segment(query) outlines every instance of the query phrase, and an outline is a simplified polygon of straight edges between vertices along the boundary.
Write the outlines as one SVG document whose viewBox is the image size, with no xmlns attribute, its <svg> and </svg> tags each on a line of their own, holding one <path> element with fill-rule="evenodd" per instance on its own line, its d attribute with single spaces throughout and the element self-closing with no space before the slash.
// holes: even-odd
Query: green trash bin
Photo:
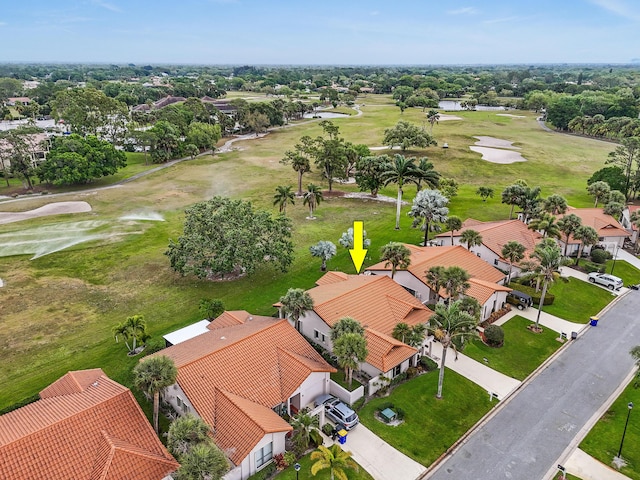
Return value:
<svg viewBox="0 0 640 480">
<path fill-rule="evenodd" d="M 594 316 L 590 317 L 590 326 L 597 326 L 599 318 L 597 316 Z"/>
</svg>

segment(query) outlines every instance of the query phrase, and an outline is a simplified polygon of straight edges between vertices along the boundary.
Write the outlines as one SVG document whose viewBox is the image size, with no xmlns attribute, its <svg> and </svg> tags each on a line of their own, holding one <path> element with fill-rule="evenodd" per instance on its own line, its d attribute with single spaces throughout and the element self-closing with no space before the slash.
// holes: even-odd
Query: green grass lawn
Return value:
<svg viewBox="0 0 640 480">
<path fill-rule="evenodd" d="M 439 400 L 435 398 L 438 380 L 438 371 L 421 375 L 399 386 L 387 397 L 375 398 L 368 402 L 359 412 L 361 422 L 384 440 L 402 452 L 425 466 L 431 464 L 495 405 L 490 402 L 485 390 L 450 369 L 446 369 L 443 386 L 443 399 Z M 390 426 L 379 421 L 374 417 L 378 406 L 389 401 L 405 411 L 404 423 L 397 426 Z"/>
<path fill-rule="evenodd" d="M 504 345 L 500 348 L 493 348 L 486 345 L 480 340 L 475 340 L 466 346 L 463 353 L 479 362 L 484 363 L 484 357 L 488 360 L 488 366 L 504 374 L 522 381 L 559 348 L 562 344 L 556 340 L 558 333 L 546 328 L 541 334 L 536 334 L 526 328 L 532 321 L 517 315 L 502 325 L 505 336 Z"/>
<path fill-rule="evenodd" d="M 614 267 L 613 260 L 608 260 L 605 265 L 605 273 L 611 273 L 613 267 L 613 274 L 623 280 L 624 286 L 627 286 L 640 283 L 640 272 L 637 268 L 625 261 L 616 259 Z M 587 260 L 581 259 L 580 258 L 580 266 Z"/>
<path fill-rule="evenodd" d="M 559 280 L 552 285 L 549 291 L 555 295 L 555 299 L 554 303 L 543 307 L 543 311 L 550 314 L 572 322 L 586 324 L 591 316 L 596 315 L 616 297 L 608 290 L 570 276 L 567 283 Z"/>
<path fill-rule="evenodd" d="M 640 429 L 640 389 L 635 389 L 632 382 L 621 394 L 606 413 L 599 420 L 582 442 L 579 447 L 587 453 L 607 465 L 611 465 L 613 459 L 618 453 L 624 427 L 629 411 L 627 406 L 630 401 L 636 406 L 631 412 L 623 446 L 622 457 L 628 462 L 627 466 L 621 469 L 621 473 L 634 480 L 640 480 Z"/>
<path fill-rule="evenodd" d="M 330 374 L 330 378 L 338 384 L 344 388 L 349 391 L 353 391 L 363 385 L 357 380 L 352 378 L 352 384 L 350 387 L 345 377 L 344 371 L 338 368 L 338 371 Z"/>
<path fill-rule="evenodd" d="M 315 462 L 310 459 L 310 453 L 297 460 L 301 467 L 297 477 L 293 464 L 290 466 L 278 473 L 275 477 L 279 480 L 297 480 L 308 479 L 327 480 L 331 479 L 329 470 L 320 470 L 314 477 L 311 473 L 311 467 Z M 358 465 L 358 470 L 348 469 L 344 469 L 348 479 L 351 480 L 373 480 L 373 477 L 363 468 Z M 255 478 L 261 478 L 260 472 L 248 478 L 251 480 Z"/>
</svg>

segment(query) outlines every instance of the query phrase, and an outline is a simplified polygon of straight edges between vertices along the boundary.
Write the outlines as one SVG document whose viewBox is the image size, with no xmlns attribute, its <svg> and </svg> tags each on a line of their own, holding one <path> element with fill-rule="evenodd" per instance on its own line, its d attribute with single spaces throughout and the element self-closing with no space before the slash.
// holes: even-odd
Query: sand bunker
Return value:
<svg viewBox="0 0 640 480">
<path fill-rule="evenodd" d="M 455 115 L 443 114 L 439 114 L 438 122 L 439 121 L 446 121 L 459 120 L 463 120 L 463 118 Z"/>
<path fill-rule="evenodd" d="M 502 148 L 511 149 L 515 149 L 519 150 L 521 148 L 513 146 L 513 142 L 488 136 L 474 136 L 478 141 L 474 145 L 483 147 Z"/>
<path fill-rule="evenodd" d="M 386 146 L 381 146 L 371 147 L 368 149 L 374 151 L 385 150 L 400 150 L 401 148 L 401 147 L 397 145 L 392 147 Z"/>
<path fill-rule="evenodd" d="M 504 114 L 497 114 L 495 115 L 500 116 L 514 118 L 526 118 L 526 116 L 522 115 Z"/>
<path fill-rule="evenodd" d="M 10 223 L 38 217 L 63 214 L 88 212 L 92 210 L 91 206 L 87 202 L 81 201 L 74 201 L 70 202 L 54 202 L 32 210 L 23 212 L 0 212 L 0 224 Z"/>
<path fill-rule="evenodd" d="M 473 151 L 482 154 L 482 159 L 493 163 L 502 164 L 508 164 L 527 161 L 520 153 L 512 150 L 504 150 L 496 148 L 477 146 L 470 146 L 469 148 Z"/>
</svg>

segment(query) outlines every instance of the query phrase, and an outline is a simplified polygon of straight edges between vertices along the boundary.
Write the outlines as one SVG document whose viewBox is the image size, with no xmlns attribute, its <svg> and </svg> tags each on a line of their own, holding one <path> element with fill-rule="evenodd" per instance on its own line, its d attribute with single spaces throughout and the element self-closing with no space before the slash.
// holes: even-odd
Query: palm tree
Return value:
<svg viewBox="0 0 640 480">
<path fill-rule="evenodd" d="M 449 304 L 452 300 L 456 300 L 463 295 L 470 286 L 468 282 L 470 276 L 468 272 L 461 267 L 454 265 L 445 269 L 443 273 L 444 287 L 449 297 Z"/>
<path fill-rule="evenodd" d="M 574 214 L 569 214 L 561 218 L 557 223 L 559 231 L 565 235 L 565 242 L 563 254 L 565 257 L 567 254 L 567 249 L 570 236 L 580 227 L 582 222 L 581 218 Z"/>
<path fill-rule="evenodd" d="M 314 306 L 313 300 L 307 292 L 300 288 L 289 288 L 286 294 L 280 298 L 282 313 L 284 316 L 289 318 L 293 323 L 296 330 L 300 331 L 299 319 L 305 312 L 313 310 Z"/>
<path fill-rule="evenodd" d="M 302 184 L 303 174 L 311 171 L 310 163 L 309 158 L 302 154 L 298 151 L 286 151 L 285 156 L 280 162 L 284 164 L 289 164 L 292 166 L 293 170 L 297 172 L 298 178 L 298 191 L 296 195 L 299 197 L 303 195 L 302 188 Z"/>
<path fill-rule="evenodd" d="M 311 474 L 315 476 L 320 470 L 326 469 L 330 469 L 330 479 L 334 480 L 336 476 L 340 480 L 349 480 L 344 469 L 352 469 L 357 472 L 359 469 L 357 464 L 351 458 L 351 452 L 342 450 L 339 444 L 333 444 L 328 448 L 321 445 L 318 449 L 312 452 L 310 457 L 312 461 L 315 461 L 311 468 Z"/>
<path fill-rule="evenodd" d="M 578 253 L 576 257 L 575 264 L 578 265 L 581 255 L 585 247 L 595 245 L 599 242 L 599 236 L 597 231 L 592 227 L 583 225 L 578 227 L 574 233 L 573 232 L 573 237 L 581 242 L 578 249 Z"/>
<path fill-rule="evenodd" d="M 420 191 L 422 188 L 422 183 L 431 188 L 435 188 L 439 185 L 440 174 L 434 170 L 433 163 L 429 162 L 428 158 L 424 157 L 419 160 L 416 170 L 416 179 L 417 191 Z"/>
<path fill-rule="evenodd" d="M 437 190 L 430 190 L 429 189 L 419 191 L 413 201 L 413 204 L 408 215 L 414 218 L 412 225 L 413 229 L 424 222 L 425 237 L 424 238 L 424 246 L 427 246 L 429 229 L 431 224 L 437 222 L 445 222 L 449 211 L 447 205 L 450 201 Z"/>
<path fill-rule="evenodd" d="M 427 119 L 430 124 L 430 132 L 432 135 L 433 126 L 436 122 L 437 124 L 440 118 L 440 115 L 437 110 L 431 109 L 427 114 Z"/>
<path fill-rule="evenodd" d="M 482 186 L 477 189 L 476 194 L 480 196 L 482 198 L 483 202 L 486 202 L 487 198 L 493 198 L 494 194 L 494 192 L 493 188 L 484 186 Z"/>
<path fill-rule="evenodd" d="M 315 209 L 323 199 L 322 193 L 319 187 L 313 184 L 308 184 L 308 190 L 304 194 L 303 205 L 308 205 L 310 212 L 308 219 L 314 219 L 313 213 Z"/>
<path fill-rule="evenodd" d="M 597 208 L 598 202 L 601 200 L 606 200 L 608 197 L 611 190 L 609 184 L 603 181 L 596 181 L 587 187 L 588 194 L 595 198 L 594 208 Z"/>
<path fill-rule="evenodd" d="M 467 250 L 470 251 L 470 248 L 474 246 L 478 246 L 482 245 L 482 237 L 478 231 L 472 229 L 468 229 L 461 233 L 460 243 L 467 245 Z"/>
<path fill-rule="evenodd" d="M 516 241 L 508 241 L 503 247 L 501 251 L 502 257 L 509 261 L 509 269 L 507 277 L 507 282 L 510 282 L 513 263 L 521 261 L 524 257 L 525 251 L 525 246 Z"/>
<path fill-rule="evenodd" d="M 200 418 L 190 413 L 179 417 L 170 424 L 167 439 L 167 447 L 172 454 L 177 458 L 188 453 L 196 444 L 209 441 L 208 435 L 211 431 L 210 426 Z"/>
<path fill-rule="evenodd" d="M 542 212 L 539 216 L 531 220 L 528 228 L 535 231 L 539 231 L 543 233 L 543 238 L 558 238 L 560 235 L 560 230 L 558 225 L 556 222 L 556 217 L 546 212 Z"/>
<path fill-rule="evenodd" d="M 408 324 L 404 322 L 399 322 L 394 328 L 392 333 L 392 337 L 404 343 L 406 339 L 408 339 L 411 334 L 411 328 Z"/>
<path fill-rule="evenodd" d="M 358 321 L 351 317 L 342 317 L 331 327 L 330 332 L 330 337 L 332 341 L 336 340 L 341 336 L 348 333 L 355 333 L 364 336 L 365 332 L 363 327 Z"/>
<path fill-rule="evenodd" d="M 446 281 L 446 268 L 442 266 L 432 266 L 426 273 L 425 279 L 426 277 L 427 282 L 436 293 L 436 301 L 440 300 L 440 290 L 445 287 Z"/>
<path fill-rule="evenodd" d="M 564 214 L 567 210 L 568 206 L 565 198 L 558 194 L 553 194 L 548 197 L 544 202 L 543 206 L 544 210 L 552 215 Z"/>
<path fill-rule="evenodd" d="M 392 271 L 391 278 L 393 279 L 397 269 L 406 269 L 410 264 L 410 260 L 411 252 L 406 246 L 398 242 L 390 242 L 381 248 L 381 253 L 380 262 L 385 261 L 385 267 L 391 264 Z"/>
<path fill-rule="evenodd" d="M 447 352 L 449 347 L 453 348 L 457 356 L 457 351 L 463 349 L 465 344 L 472 339 L 479 337 L 476 328 L 479 320 L 460 308 L 460 301 L 449 302 L 449 307 L 442 304 L 437 304 L 435 308 L 435 313 L 429 318 L 429 324 L 427 328 L 442 345 L 443 350 L 439 374 L 438 387 L 436 398 L 441 399 L 444 375 L 445 364 Z"/>
<path fill-rule="evenodd" d="M 447 219 L 445 222 L 445 228 L 451 232 L 451 245 L 453 245 L 454 232 L 462 228 L 462 221 L 460 217 L 453 215 L 447 217 Z"/>
<path fill-rule="evenodd" d="M 180 460 L 181 467 L 172 475 L 177 480 L 221 479 L 225 473 L 229 470 L 229 465 L 223 452 L 212 442 L 204 442 L 196 445 L 185 455 Z"/>
<path fill-rule="evenodd" d="M 293 440 L 300 446 L 302 451 L 305 451 L 309 446 L 310 442 L 314 442 L 315 445 L 321 445 L 323 441 L 323 438 L 319 430 L 319 421 L 318 416 L 312 416 L 307 413 L 299 413 L 291 419 L 291 424 L 294 429 L 294 435 Z"/>
<path fill-rule="evenodd" d="M 541 201 L 540 196 L 541 189 L 538 187 L 530 188 L 532 187 L 524 186 L 523 189 L 523 193 L 517 205 L 522 209 L 523 219 L 525 223 L 528 223 L 530 219 L 538 209 Z"/>
<path fill-rule="evenodd" d="M 632 212 L 630 216 L 630 220 L 633 227 L 635 227 L 636 231 L 636 236 L 634 244 L 634 252 L 638 253 L 637 252 L 638 250 L 638 246 L 640 239 L 640 211 L 636 211 Z"/>
<path fill-rule="evenodd" d="M 336 245 L 329 241 L 319 241 L 318 243 L 310 247 L 310 252 L 312 256 L 321 258 L 322 261 L 321 266 L 321 271 L 326 271 L 326 262 L 334 256 L 336 255 L 337 251 Z"/>
<path fill-rule="evenodd" d="M 344 369 L 346 378 L 350 387 L 352 383 L 352 375 L 354 370 L 359 368 L 359 364 L 365 360 L 368 354 L 366 337 L 358 333 L 345 333 L 336 339 L 333 345 L 333 352 L 337 357 L 338 364 Z"/>
<path fill-rule="evenodd" d="M 562 254 L 559 247 L 555 243 L 545 242 L 537 246 L 532 256 L 538 260 L 540 264 L 540 271 L 539 275 L 543 282 L 543 286 L 535 325 L 535 331 L 540 331 L 539 324 L 539 320 L 547 289 L 549 285 L 559 278 L 559 270 L 562 265 Z"/>
<path fill-rule="evenodd" d="M 143 315 L 134 315 L 127 318 L 126 321 L 114 327 L 113 332 L 117 342 L 118 340 L 118 336 L 122 336 L 130 353 L 136 352 L 138 340 L 141 343 L 147 340 L 149 336 L 146 331 L 146 322 Z M 130 346 L 128 340 L 133 340 Z"/>
<path fill-rule="evenodd" d="M 510 210 L 509 219 L 511 220 L 512 218 L 514 206 L 521 204 L 523 196 L 525 195 L 525 188 L 521 185 L 515 184 L 506 187 L 501 194 L 502 202 L 511 206 Z"/>
<path fill-rule="evenodd" d="M 158 434 L 158 422 L 159 402 L 160 392 L 165 388 L 175 383 L 177 376 L 177 369 L 173 360 L 165 355 L 147 358 L 143 360 L 134 367 L 134 385 L 148 396 L 153 396 L 153 415 L 154 429 Z"/>
<path fill-rule="evenodd" d="M 291 191 L 292 187 L 290 186 L 277 186 L 276 189 L 276 194 L 274 195 L 274 199 L 273 206 L 278 205 L 280 213 L 286 214 L 286 207 L 288 203 L 293 205 L 295 204 L 293 191 Z"/>
<path fill-rule="evenodd" d="M 639 345 L 632 348 L 629 353 L 633 358 L 634 359 L 637 366 L 640 367 L 640 345 Z M 636 379 L 634 383 L 634 387 L 636 388 L 640 388 L 640 368 L 636 373 Z"/>
<path fill-rule="evenodd" d="M 414 159 L 408 159 L 401 155 L 396 154 L 393 160 L 387 164 L 387 169 L 382 173 L 381 177 L 385 186 L 395 182 L 398 186 L 398 190 L 396 212 L 396 224 L 395 229 L 400 230 L 400 215 L 403 191 L 403 187 L 406 182 L 415 182 L 417 175 L 417 168 L 414 163 Z"/>
<path fill-rule="evenodd" d="M 427 332 L 426 325 L 424 324 L 415 324 L 411 329 L 410 334 L 405 343 L 417 349 L 421 344 L 422 345 L 426 336 Z"/>
</svg>

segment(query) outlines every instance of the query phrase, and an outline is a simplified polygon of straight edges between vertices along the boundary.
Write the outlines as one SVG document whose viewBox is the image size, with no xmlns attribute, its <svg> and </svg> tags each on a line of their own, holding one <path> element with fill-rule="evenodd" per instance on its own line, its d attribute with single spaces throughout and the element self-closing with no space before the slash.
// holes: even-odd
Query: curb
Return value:
<svg viewBox="0 0 640 480">
<path fill-rule="evenodd" d="M 540 365 L 502 400 L 492 410 L 488 412 L 461 437 L 431 464 L 424 473 L 414 480 L 425 480 L 431 477 L 438 470 L 445 459 L 455 452 L 466 443 L 469 437 L 475 433 L 490 420 L 516 396 L 519 391 L 525 387 L 543 371 L 552 362 L 565 351 L 568 346 L 572 344 L 573 339 L 564 344 Z M 626 297 L 632 290 L 628 290 L 615 298 L 596 315 L 601 316 L 611 309 L 619 299 Z M 589 324 L 585 324 L 578 333 L 578 339 L 589 330 Z M 594 426 L 590 425 L 589 429 Z M 554 467 L 553 471 L 557 470 Z"/>
</svg>

